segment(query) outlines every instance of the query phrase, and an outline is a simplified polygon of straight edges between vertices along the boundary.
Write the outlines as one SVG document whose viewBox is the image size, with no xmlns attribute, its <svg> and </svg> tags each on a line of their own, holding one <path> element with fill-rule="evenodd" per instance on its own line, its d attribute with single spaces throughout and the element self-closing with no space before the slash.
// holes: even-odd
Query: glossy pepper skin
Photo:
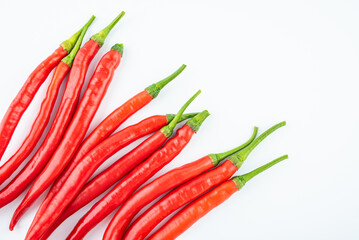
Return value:
<svg viewBox="0 0 359 240">
<path fill-rule="evenodd" d="M 41 239 L 47 239 L 56 228 L 65 220 L 74 213 L 90 202 L 108 189 L 123 177 L 136 166 L 150 156 L 155 151 L 163 145 L 168 138 L 158 131 L 137 147 L 121 158 L 86 184 L 81 190 L 74 200 L 68 205 L 66 209 L 51 227 L 47 230 L 45 234 L 41 236 Z M 134 136 L 132 139 L 138 139 L 138 135 L 133 135 L 132 132 L 140 132 L 144 130 L 149 134 L 160 129 L 166 125 L 174 118 L 174 114 L 169 115 L 158 115 L 147 118 L 139 123 L 121 131 L 123 136 L 118 139 L 126 139 L 128 134 Z M 51 200 L 48 195 L 41 205 L 35 217 L 40 216 L 46 211 L 48 205 Z M 184 114 L 179 121 L 181 121 L 194 116 L 196 114 Z"/>
<path fill-rule="evenodd" d="M 50 118 L 52 110 L 56 100 L 59 90 L 61 84 L 67 74 L 70 70 L 72 66 L 73 61 L 81 45 L 84 36 L 88 28 L 91 24 L 95 17 L 93 16 L 82 29 L 82 31 L 79 36 L 75 45 L 71 51 L 67 56 L 62 59 L 56 68 L 53 76 L 47 91 L 46 96 L 41 104 L 40 110 L 31 128 L 30 132 L 24 141 L 21 146 L 13 156 L 6 162 L 0 167 L 0 184 L 7 180 L 19 166 L 29 155 L 36 145 L 40 138 Z"/>
<path fill-rule="evenodd" d="M 95 114 L 102 100 L 113 77 L 114 72 L 120 62 L 122 53 L 122 46 L 117 45 L 101 59 L 78 106 L 75 113 L 72 118 L 69 118 L 76 107 L 77 98 L 78 99 L 88 66 L 95 55 L 99 48 L 99 44 L 93 45 L 92 39 L 81 48 L 79 52 L 85 48 L 85 58 L 86 65 L 80 67 L 78 72 L 82 75 L 75 78 L 81 80 L 75 84 L 70 79 L 75 69 L 78 55 L 75 57 L 74 66 L 70 73 L 70 77 L 62 100 L 69 107 L 64 110 L 60 104 L 59 114 L 67 119 L 61 123 L 66 123 L 71 120 L 70 124 L 65 129 L 63 124 L 58 124 L 62 129 L 64 133 L 60 140 L 58 134 L 56 137 L 58 141 L 62 141 L 55 147 L 53 146 L 54 142 L 48 142 L 50 146 L 54 147 L 52 156 L 49 156 L 49 161 L 44 169 L 37 178 L 21 203 L 14 213 L 10 226 L 10 231 L 21 216 L 26 210 L 53 182 L 59 175 L 73 156 L 84 137 L 93 117 Z M 73 95 L 68 100 L 67 89 L 75 90 L 76 96 L 76 103 Z M 59 131 L 51 132 L 50 128 L 50 134 L 53 135 Z M 120 46 L 119 49 L 115 49 L 116 46 Z M 54 123 L 56 126 L 56 117 Z M 70 112 L 65 111 L 70 109 Z"/>
<path fill-rule="evenodd" d="M 24 191 L 38 175 L 42 171 L 45 166 L 60 142 L 75 109 L 88 66 L 99 49 L 94 45 L 91 47 L 88 41 L 79 51 L 76 57 L 70 73 L 64 94 L 57 113 L 50 129 L 44 141 L 36 153 L 24 168 L 0 194 L 0 205 L 1 207 L 10 202 Z M 13 223 L 10 228 L 11 230 L 13 227 Z"/>
<path fill-rule="evenodd" d="M 52 153 L 56 148 L 58 143 L 61 139 L 61 137 L 67 126 L 67 122 L 71 119 L 72 115 L 68 116 L 70 110 L 76 106 L 77 100 L 74 95 L 74 91 L 68 86 L 75 84 L 80 72 L 83 78 L 90 62 L 96 52 L 87 52 L 88 47 L 86 48 L 82 47 L 78 52 L 71 52 L 68 56 L 63 59 L 63 61 L 69 64 L 72 57 L 75 57 L 71 54 L 76 54 L 72 67 L 64 94 L 58 111 L 50 129 L 44 141 L 34 156 L 14 179 L 0 192 L 0 208 L 12 201 L 22 193 L 31 183 L 43 169 Z M 93 18 L 91 18 L 89 22 L 85 25 L 80 34 L 82 39 Z M 76 42 L 76 48 L 81 46 L 80 42 Z M 79 87 L 76 91 L 80 91 Z M 92 56 L 86 56 L 88 54 Z"/>
<path fill-rule="evenodd" d="M 156 83 L 151 85 L 143 91 L 139 93 L 130 99 L 114 111 L 99 124 L 95 129 L 83 142 L 77 152 L 74 158 L 58 180 L 54 184 L 49 194 L 52 195 L 56 193 L 73 169 L 77 164 L 88 152 L 105 139 L 109 136 L 128 118 L 150 102 L 158 95 L 161 90 L 165 86 L 176 77 L 185 69 L 186 65 L 182 65 L 179 69 L 169 76 L 162 80 Z"/>
<path fill-rule="evenodd" d="M 195 178 L 174 190 L 160 200 L 160 201 L 156 203 L 144 213 L 131 225 L 125 234 L 124 239 L 143 239 L 165 218 L 173 212 L 215 186 L 231 177 L 238 169 L 231 161 L 226 161 L 221 165 L 214 169 Z M 114 225 L 111 221 L 105 232 L 104 239 L 108 240 L 113 238 L 117 232 Z"/>
<path fill-rule="evenodd" d="M 70 67 L 65 63 L 60 61 L 55 71 L 47 93 L 47 97 L 46 98 L 41 105 L 40 112 L 31 128 L 29 135 L 26 138 L 21 146 L 13 156 L 0 167 L 0 184 L 1 184 L 10 177 L 13 173 L 27 157 L 31 152 L 36 145 L 42 134 L 44 129 L 48 122 L 51 114 L 51 110 L 56 100 L 57 94 L 62 81 L 70 70 Z"/>
<path fill-rule="evenodd" d="M 109 214 L 119 206 L 139 187 L 149 178 L 152 176 L 167 163 L 171 160 L 179 153 L 178 149 L 183 149 L 194 133 L 188 130 L 189 126 L 184 129 L 180 129 L 173 141 L 170 140 L 164 147 L 164 148 L 155 153 L 147 160 L 141 164 L 132 171 L 111 190 L 108 194 L 92 207 L 90 211 L 80 220 L 68 237 L 68 239 L 80 239 L 84 237 L 86 233 L 102 220 Z M 155 163 L 160 160 L 164 162 L 159 165 Z M 151 171 L 147 170 L 151 168 Z"/>
<path fill-rule="evenodd" d="M 236 192 L 242 188 L 250 179 L 267 169 L 281 161 L 289 157 L 285 155 L 257 169 L 244 175 L 235 177 L 222 183 L 209 192 L 203 195 L 192 202 L 176 214 L 151 236 L 147 240 L 170 240 L 175 239 L 179 236 L 189 228 L 196 222 L 212 210 L 224 202 L 229 198 Z"/>
<path fill-rule="evenodd" d="M 161 176 L 142 188 L 130 197 L 120 208 L 112 219 L 106 231 L 106 238 L 111 239 L 122 239 L 124 232 L 138 212 L 149 203 L 168 191 L 182 184 L 208 170 L 216 166 L 225 158 L 237 152 L 245 147 L 253 141 L 256 136 L 258 128 L 255 127 L 251 138 L 243 144 L 233 149 L 223 153 L 207 155 L 195 161 L 174 169 Z"/>
<path fill-rule="evenodd" d="M 186 65 L 182 65 L 179 69 L 169 76 L 162 80 L 156 83 L 151 85 L 143 91 L 133 97 L 118 108 L 114 111 L 98 125 L 95 129 L 83 142 L 80 146 L 75 155 L 68 165 L 55 182 L 52 186 L 45 200 L 45 202 L 52 198 L 59 190 L 77 164 L 81 161 L 86 154 L 96 146 L 110 135 L 127 119 L 132 115 L 150 102 L 157 96 L 163 87 L 164 87 L 177 76 L 185 69 Z"/>
<path fill-rule="evenodd" d="M 40 87 L 47 78 L 50 73 L 56 66 L 71 50 L 75 44 L 82 30 L 82 29 L 70 38 L 62 43 L 55 51 L 35 68 L 26 81 L 11 103 L 0 124 L 0 159 L 1 159 L 6 149 L 17 126 L 23 114 L 29 106 Z"/>
<path fill-rule="evenodd" d="M 56 220 L 65 209 L 76 196 L 87 181 L 100 165 L 110 156 L 119 150 L 122 146 L 117 144 L 124 139 L 118 133 L 108 138 L 87 154 L 84 160 L 80 162 L 72 172 L 60 190 L 56 194 L 48 204 L 48 206 L 43 206 L 47 209 L 44 211 L 40 210 L 41 214 L 36 217 L 31 226 L 26 239 L 39 239 Z M 185 109 L 189 104 L 199 93 L 191 98 L 181 110 L 180 115 L 176 115 L 169 125 L 173 129 Z M 170 129 L 167 126 L 163 128 Z M 153 126 L 153 123 L 148 126 Z"/>
<path fill-rule="evenodd" d="M 168 240 L 175 239 L 197 221 L 205 215 L 210 211 L 225 201 L 233 194 L 238 191 L 238 189 L 234 181 L 228 180 L 212 190 L 208 193 L 201 197 L 200 197 L 191 203 L 172 218 L 157 232 L 148 239 L 152 239 L 161 240 L 159 239 Z"/>
<path fill-rule="evenodd" d="M 157 115 L 148 118 L 135 125 L 130 126 L 106 139 L 86 155 L 83 160 L 76 166 L 67 179 L 60 190 L 50 199 L 44 201 L 37 213 L 33 222 L 29 230 L 27 239 L 39 239 L 44 233 L 48 231 L 50 226 L 54 225 L 55 221 L 77 195 L 90 177 L 103 162 L 115 153 L 132 142 L 159 129 L 167 123 L 167 116 Z"/>
<path fill-rule="evenodd" d="M 128 229 L 123 239 L 127 240 L 132 239 L 144 239 L 162 220 L 181 207 L 190 202 L 215 186 L 229 179 L 240 167 L 251 151 L 265 138 L 271 133 L 277 129 L 285 125 L 285 121 L 272 127 L 262 134 L 244 149 L 233 155 L 221 165 L 207 172 L 202 174 L 180 186 L 169 193 L 157 202 L 141 215 Z M 113 239 L 115 235 L 112 235 L 117 232 L 113 225 L 110 223 L 104 235 L 104 240 Z"/>
<path fill-rule="evenodd" d="M 188 143 L 195 132 L 191 127 L 187 125 L 189 123 L 198 116 L 198 115 L 177 131 L 177 135 L 166 143 L 164 147 L 154 153 L 150 157 L 135 168 L 127 175 L 105 196 L 92 207 L 78 223 L 70 234 L 67 239 L 81 239 L 97 224 L 121 204 L 139 187 L 157 172 L 177 156 Z M 208 111 L 199 114 L 202 122 L 208 115 Z M 168 136 L 171 135 L 166 129 L 162 129 L 162 132 Z"/>
</svg>

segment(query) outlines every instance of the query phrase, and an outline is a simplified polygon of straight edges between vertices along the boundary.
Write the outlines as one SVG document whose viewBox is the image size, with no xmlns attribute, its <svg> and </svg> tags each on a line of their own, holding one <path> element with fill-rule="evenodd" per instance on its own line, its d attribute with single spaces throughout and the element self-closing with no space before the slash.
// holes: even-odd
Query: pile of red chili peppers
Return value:
<svg viewBox="0 0 359 240">
<path fill-rule="evenodd" d="M 9 227 L 12 231 L 20 218 L 41 194 L 51 186 L 50 190 L 38 210 L 26 235 L 26 240 L 47 239 L 66 219 L 106 191 L 111 190 L 94 204 L 90 210 L 81 218 L 68 235 L 69 240 L 82 239 L 94 227 L 113 212 L 116 211 L 103 236 L 105 240 L 175 239 L 197 221 L 240 189 L 253 177 L 288 157 L 284 155 L 244 175 L 233 176 L 257 145 L 273 132 L 287 123 L 278 123 L 257 137 L 258 127 L 254 128 L 252 136 L 244 143 L 223 153 L 209 154 L 166 173 L 145 185 L 144 184 L 177 156 L 187 145 L 209 115 L 207 110 L 196 113 L 185 113 L 186 109 L 202 91 L 198 91 L 174 114 L 154 115 L 116 132 L 120 125 L 139 110 L 156 98 L 163 88 L 180 74 L 187 66 L 183 65 L 169 76 L 149 86 L 121 105 L 110 114 L 85 138 L 86 133 L 114 77 L 123 56 L 124 45 L 116 43 L 99 61 L 81 98 L 80 95 L 89 66 L 111 31 L 123 16 L 125 12 L 121 12 L 110 24 L 93 36 L 81 47 L 85 34 L 95 18 L 94 16 L 76 33 L 63 43 L 32 72 L 10 105 L 0 124 L 0 158 L 2 157 L 21 118 L 41 86 L 53 70 L 55 70 L 37 116 L 31 126 L 28 134 L 17 151 L 0 168 L 0 185 L 4 184 L 33 152 L 33 156 L 13 179 L 0 189 L 0 208 L 8 204 L 30 187 L 14 214 Z M 109 158 L 120 150 L 136 140 L 149 134 L 153 134 L 139 145 L 90 180 L 98 168 Z M 59 108 L 54 108 L 61 84 L 69 74 Z M 46 135 L 37 151 L 34 150 L 42 135 Z M 186 120 L 184 125 L 176 130 L 176 124 Z M 44 132 L 47 124 L 51 126 L 49 132 Z M 150 208 L 140 214 L 141 210 L 151 204 Z M 55 114 L 54 120 L 50 122 L 50 114 Z M 169 215 L 173 216 L 161 224 Z"/>
</svg>

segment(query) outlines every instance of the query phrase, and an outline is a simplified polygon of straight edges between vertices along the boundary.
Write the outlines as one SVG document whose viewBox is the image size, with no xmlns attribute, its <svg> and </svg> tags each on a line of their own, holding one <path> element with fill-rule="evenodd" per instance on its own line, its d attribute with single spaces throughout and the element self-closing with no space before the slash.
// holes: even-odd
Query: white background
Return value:
<svg viewBox="0 0 359 240">
<path fill-rule="evenodd" d="M 197 239 L 359 239 L 358 149 L 359 119 L 358 109 L 359 47 L 359 1 L 338 1 L 188 1 L 97 1 L 1 1 L 0 14 L 1 35 L 0 40 L 1 55 L 0 112 L 1 117 L 31 71 L 63 41 L 76 31 L 94 14 L 98 17 L 87 32 L 86 39 L 104 27 L 123 9 L 127 13 L 112 32 L 90 67 L 87 78 L 89 78 L 101 56 L 115 43 L 124 43 L 125 47 L 123 60 L 91 126 L 90 131 L 106 116 L 126 100 L 152 83 L 165 77 L 184 63 L 188 65 L 187 69 L 160 94 L 153 102 L 131 118 L 122 126 L 127 126 L 153 114 L 174 113 L 198 88 L 204 91 L 187 111 L 200 111 L 206 108 L 212 113 L 185 150 L 159 174 L 210 153 L 222 152 L 242 143 L 250 136 L 255 124 L 263 131 L 279 121 L 286 120 L 288 124 L 264 141 L 250 156 L 237 174 L 244 173 L 284 154 L 289 154 L 290 159 L 276 166 L 249 182 L 245 188 L 201 220 L 179 238 L 184 240 Z M 0 210 L 0 239 L 23 239 L 41 200 L 37 201 L 19 222 L 14 231 L 10 233 L 8 226 L 12 214 L 25 194 Z M 20 145 L 35 117 L 49 81 L 39 91 L 31 106 L 24 115 L 2 160 L 6 161 Z M 66 221 L 53 235 L 51 239 L 64 239 L 81 216 L 89 209 L 89 205 Z M 87 235 L 85 239 L 101 239 L 110 216 Z M 106 166 L 135 146 L 139 141 L 106 162 Z"/>
</svg>

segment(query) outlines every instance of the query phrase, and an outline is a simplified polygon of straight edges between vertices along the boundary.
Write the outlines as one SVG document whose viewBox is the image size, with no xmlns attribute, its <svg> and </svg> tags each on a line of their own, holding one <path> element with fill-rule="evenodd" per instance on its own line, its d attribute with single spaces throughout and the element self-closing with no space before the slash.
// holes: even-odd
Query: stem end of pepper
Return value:
<svg viewBox="0 0 359 240">
<path fill-rule="evenodd" d="M 122 44 L 116 44 L 110 49 L 113 50 L 114 50 L 120 53 L 122 58 L 123 56 L 123 51 L 124 45 Z"/>
<path fill-rule="evenodd" d="M 267 130 L 258 137 L 252 141 L 249 145 L 234 155 L 233 155 L 228 159 L 233 162 L 233 163 L 238 169 L 242 164 L 245 160 L 246 160 L 248 156 L 259 143 L 261 142 L 269 135 L 279 128 L 285 126 L 287 122 L 283 121 L 273 126 Z"/>
<path fill-rule="evenodd" d="M 67 53 L 71 53 L 70 52 L 74 47 L 80 36 L 80 35 L 85 27 L 87 27 L 87 28 L 91 25 L 95 18 L 95 17 L 93 14 L 92 16 L 86 24 L 77 32 L 73 35 L 67 40 L 66 40 L 60 44 Z"/>
<path fill-rule="evenodd" d="M 190 104 L 201 92 L 201 90 L 198 90 L 181 108 L 176 115 L 172 121 L 166 126 L 161 129 L 161 132 L 167 137 L 169 137 L 172 133 L 174 128 L 180 119 L 183 113 Z"/>
<path fill-rule="evenodd" d="M 253 142 L 257 135 L 258 131 L 258 127 L 255 126 L 253 130 L 252 136 L 243 144 L 235 148 L 225 152 L 216 154 L 209 154 L 209 157 L 212 159 L 214 166 L 218 165 L 222 160 L 232 155 L 248 146 L 249 144 Z"/>
<path fill-rule="evenodd" d="M 85 24 L 81 30 L 80 34 L 73 48 L 69 54 L 61 60 L 65 63 L 70 67 L 72 67 L 73 62 L 80 48 L 84 37 L 89 27 L 92 23 L 95 18 L 95 16 L 92 16 L 90 20 Z"/>
<path fill-rule="evenodd" d="M 210 114 L 207 110 L 205 110 L 198 114 L 186 123 L 193 131 L 197 133 L 200 127 L 203 122 Z"/>
<path fill-rule="evenodd" d="M 183 114 L 180 118 L 178 122 L 181 122 L 188 119 L 192 118 L 198 114 L 198 112 L 194 113 L 191 113 Z M 169 123 L 174 119 L 176 115 L 174 114 L 168 114 L 166 115 L 167 121 L 167 123 Z"/>
<path fill-rule="evenodd" d="M 152 98 L 156 98 L 160 92 L 165 86 L 179 75 L 187 66 L 184 64 L 172 74 L 164 79 L 154 84 L 153 84 L 146 88 L 148 94 L 152 96 Z"/>
<path fill-rule="evenodd" d="M 96 41 L 99 45 L 101 47 L 102 47 L 105 41 L 105 40 L 112 29 L 119 21 L 125 14 L 125 13 L 123 10 L 109 25 L 99 32 L 91 37 L 92 40 Z"/>
<path fill-rule="evenodd" d="M 259 174 L 273 166 L 278 163 L 286 159 L 288 159 L 288 155 L 284 155 L 280 157 L 258 168 L 250 172 L 240 176 L 235 177 L 232 179 L 236 182 L 237 186 L 238 187 L 241 183 L 242 185 L 242 186 L 251 179 Z M 237 182 L 240 182 L 238 185 Z"/>
<path fill-rule="evenodd" d="M 284 121 L 273 126 L 263 133 L 250 144 L 248 146 L 238 153 L 238 154 L 243 162 L 244 161 L 256 146 L 261 142 L 269 135 L 278 129 L 286 125 L 286 122 Z"/>
</svg>

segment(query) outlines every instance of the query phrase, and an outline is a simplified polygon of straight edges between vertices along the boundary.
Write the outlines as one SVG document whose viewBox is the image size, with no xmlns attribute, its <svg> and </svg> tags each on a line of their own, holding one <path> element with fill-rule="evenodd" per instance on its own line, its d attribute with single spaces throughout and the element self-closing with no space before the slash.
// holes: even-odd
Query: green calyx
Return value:
<svg viewBox="0 0 359 240">
<path fill-rule="evenodd" d="M 122 58 L 123 54 L 123 48 L 124 48 L 123 44 L 116 44 L 110 49 L 113 50 L 114 50 L 120 53 Z"/>
<path fill-rule="evenodd" d="M 203 122 L 210 114 L 207 110 L 205 110 L 198 114 L 186 123 L 193 131 L 197 133 L 200 127 Z"/>
<path fill-rule="evenodd" d="M 91 37 L 92 40 L 96 41 L 99 45 L 101 47 L 102 47 L 105 41 L 105 40 L 112 29 L 125 14 L 126 13 L 122 11 L 109 25 L 99 32 Z"/>
<path fill-rule="evenodd" d="M 81 28 L 80 30 L 73 35 L 71 37 L 60 44 L 67 53 L 69 53 L 74 46 L 82 30 Z"/>
<path fill-rule="evenodd" d="M 95 16 L 92 16 L 89 21 L 85 24 L 81 30 L 80 34 L 75 44 L 75 45 L 69 54 L 61 60 L 69 66 L 72 67 L 73 62 L 76 55 L 80 48 L 84 37 L 90 25 L 91 25 L 95 18 Z"/>
<path fill-rule="evenodd" d="M 186 66 L 184 63 L 182 66 L 169 76 L 162 80 L 149 86 L 144 90 L 147 90 L 148 94 L 152 96 L 152 98 L 153 98 L 157 97 L 160 92 L 165 86 L 179 75 L 186 67 Z"/>
<path fill-rule="evenodd" d="M 286 122 L 284 121 L 282 122 L 277 124 L 270 128 L 266 131 L 263 133 L 253 141 L 245 148 L 234 155 L 233 155 L 227 159 L 231 161 L 232 161 L 234 165 L 238 168 L 239 168 L 256 146 L 261 142 L 269 135 L 279 128 L 282 127 L 286 125 Z"/>
<path fill-rule="evenodd" d="M 174 128 L 180 119 L 182 115 L 186 109 L 190 104 L 201 92 L 201 90 L 198 90 L 181 108 L 170 123 L 166 126 L 161 129 L 161 132 L 167 137 L 171 136 L 172 133 Z"/>
<path fill-rule="evenodd" d="M 247 182 L 254 177 L 259 174 L 268 169 L 274 165 L 286 159 L 288 159 L 288 155 L 284 155 L 284 156 L 278 158 L 256 169 L 250 172 L 240 176 L 233 177 L 232 179 L 236 184 L 239 190 L 240 189 L 245 185 L 246 181 Z"/>
<path fill-rule="evenodd" d="M 75 45 L 78 41 L 80 35 L 83 31 L 83 30 L 87 25 L 87 29 L 89 27 L 95 18 L 95 16 L 92 16 L 88 22 L 87 22 L 83 28 L 82 28 L 68 39 L 69 40 L 66 40 L 60 44 L 67 53 L 71 53 L 70 52 L 74 47 Z M 82 43 L 82 40 L 81 41 Z M 81 43 L 80 44 L 81 46 Z"/>
<path fill-rule="evenodd" d="M 180 118 L 178 122 L 178 123 L 188 119 L 192 118 L 198 114 L 199 113 L 186 113 L 188 114 L 183 114 Z M 176 114 L 168 114 L 166 115 L 167 121 L 167 123 L 169 123 L 175 118 Z"/>
<path fill-rule="evenodd" d="M 215 166 L 219 164 L 222 160 L 232 155 L 248 146 L 249 144 L 253 142 L 253 141 L 257 135 L 258 129 L 258 127 L 254 127 L 254 129 L 252 135 L 246 142 L 239 146 L 235 148 L 225 152 L 216 154 L 209 154 L 208 156 L 211 158 L 214 165 Z"/>
</svg>

